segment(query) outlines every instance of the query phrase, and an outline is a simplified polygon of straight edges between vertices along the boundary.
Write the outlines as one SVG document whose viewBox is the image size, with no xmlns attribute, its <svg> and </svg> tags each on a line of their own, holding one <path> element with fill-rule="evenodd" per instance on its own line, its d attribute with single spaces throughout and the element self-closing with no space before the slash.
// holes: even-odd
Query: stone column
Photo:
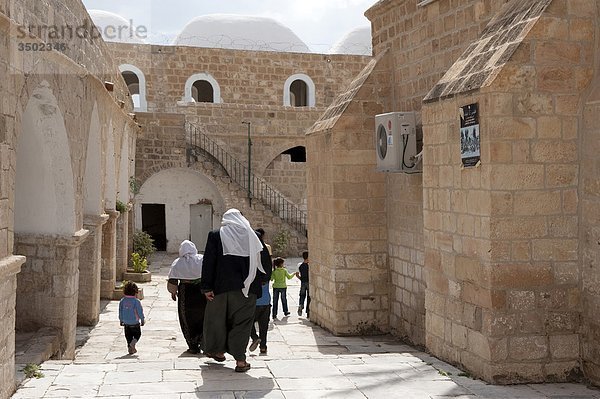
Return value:
<svg viewBox="0 0 600 399">
<path fill-rule="evenodd" d="M 108 220 L 104 225 L 102 230 L 101 271 L 101 299 L 112 299 L 116 280 L 116 259 L 117 237 L 117 220 L 121 212 L 114 210 L 110 210 L 106 212 L 109 216 Z"/>
<path fill-rule="evenodd" d="M 84 218 L 84 227 L 91 232 L 88 237 L 82 245 L 80 250 L 79 273 L 79 289 L 78 302 L 77 321 L 78 325 L 94 326 L 98 321 L 100 310 L 100 291 L 101 271 L 102 227 L 110 217 L 105 214 L 100 215 L 86 215 Z"/>
<path fill-rule="evenodd" d="M 0 348 L 5 349 L 0 351 L 0 398 L 7 398 L 11 396 L 15 388 L 15 313 L 17 282 L 17 273 L 21 271 L 21 266 L 25 261 L 25 257 L 21 256 L 10 256 L 0 260 Z"/>
<path fill-rule="evenodd" d="M 125 212 L 117 219 L 116 234 L 117 234 L 116 241 L 116 280 L 123 280 L 123 274 L 126 272 L 128 263 L 128 239 L 129 219 L 128 214 L 129 216 L 129 209 Z"/>
<path fill-rule="evenodd" d="M 56 329 L 60 339 L 60 350 L 57 357 L 70 359 L 74 358 L 75 351 L 79 273 L 79 249 L 89 232 L 82 229 L 70 237 L 32 234 L 19 234 L 15 236 L 15 252 L 27 255 L 27 260 L 17 278 L 16 325 L 17 330 L 24 331 L 36 331 L 41 328 L 48 327 Z"/>
</svg>

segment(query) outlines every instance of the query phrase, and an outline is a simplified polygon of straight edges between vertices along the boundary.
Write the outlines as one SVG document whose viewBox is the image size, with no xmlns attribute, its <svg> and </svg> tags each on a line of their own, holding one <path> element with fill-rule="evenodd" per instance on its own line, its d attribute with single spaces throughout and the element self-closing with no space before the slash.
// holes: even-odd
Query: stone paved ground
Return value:
<svg viewBox="0 0 600 399">
<path fill-rule="evenodd" d="M 118 322 L 118 301 L 107 302 L 98 324 L 94 329 L 81 329 L 78 336 L 86 342 L 78 349 L 75 361 L 48 361 L 42 364 L 43 379 L 26 379 L 12 398 L 82 398 L 99 397 L 115 399 L 268 398 L 298 399 L 303 398 L 370 398 L 437 399 L 516 398 L 521 399 L 600 398 L 600 392 L 579 384 L 541 384 L 514 386 L 492 386 L 470 378 L 451 366 L 389 337 L 335 337 L 295 313 L 299 283 L 294 279 L 288 293 L 292 316 L 276 321 L 269 332 L 268 356 L 249 355 L 252 370 L 245 374 L 232 372 L 236 362 L 228 355 L 227 361 L 222 364 L 201 356 L 185 354 L 186 344 L 179 329 L 175 302 L 171 301 L 165 287 L 165 277 L 173 256 L 157 254 L 152 264 L 153 282 L 143 285 L 145 297 L 143 304 L 148 319 L 136 355 L 128 355 L 124 337 Z M 294 269 L 296 260 L 290 260 L 290 269 Z"/>
</svg>

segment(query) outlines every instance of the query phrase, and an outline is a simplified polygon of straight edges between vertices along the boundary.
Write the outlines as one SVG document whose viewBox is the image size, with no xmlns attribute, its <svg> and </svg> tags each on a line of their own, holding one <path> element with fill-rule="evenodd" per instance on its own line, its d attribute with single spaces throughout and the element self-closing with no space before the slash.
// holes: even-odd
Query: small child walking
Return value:
<svg viewBox="0 0 600 399">
<path fill-rule="evenodd" d="M 252 341 L 248 351 L 254 351 L 260 344 L 260 354 L 265 355 L 267 354 L 267 335 L 269 324 L 269 318 L 271 306 L 271 296 L 269 290 L 269 284 L 267 281 L 262 287 L 262 294 L 261 298 L 257 299 L 254 320 L 251 331 L 251 335 Z M 258 335 L 255 325 L 258 321 Z"/>
<path fill-rule="evenodd" d="M 119 303 L 119 315 L 120 325 L 124 327 L 124 331 L 128 346 L 128 353 L 133 354 L 137 352 L 136 348 L 136 344 L 139 340 L 141 336 L 141 328 L 145 323 L 145 319 L 141 302 L 136 297 L 139 290 L 137 286 L 134 282 L 128 281 L 123 288 L 124 296 Z"/>
<path fill-rule="evenodd" d="M 272 272 L 271 279 L 273 282 L 273 311 L 272 315 L 273 319 L 277 319 L 279 298 L 281 297 L 282 306 L 283 308 L 284 316 L 288 316 L 290 313 L 288 309 L 287 298 L 287 288 L 286 279 L 292 279 L 296 274 L 290 274 L 284 266 L 284 258 L 278 257 L 272 262 L 275 267 Z"/>
<path fill-rule="evenodd" d="M 310 311 L 310 305 L 309 282 L 309 254 L 307 250 L 302 253 L 303 261 L 298 267 L 299 271 L 295 275 L 300 279 L 301 283 L 299 295 L 299 299 L 298 316 L 301 316 L 304 307 L 305 299 L 306 301 L 306 316 L 309 317 Z"/>
</svg>

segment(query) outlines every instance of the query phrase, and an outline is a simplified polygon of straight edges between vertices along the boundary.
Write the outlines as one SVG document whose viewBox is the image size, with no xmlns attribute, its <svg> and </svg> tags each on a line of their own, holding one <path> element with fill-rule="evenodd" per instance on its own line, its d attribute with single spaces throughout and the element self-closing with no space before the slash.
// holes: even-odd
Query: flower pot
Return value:
<svg viewBox="0 0 600 399">
<path fill-rule="evenodd" d="M 146 271 L 139 273 L 134 271 L 130 269 L 129 269 L 124 273 L 123 274 L 123 280 L 132 281 L 132 282 L 141 283 L 151 282 L 151 277 L 152 275 L 150 271 Z"/>
</svg>

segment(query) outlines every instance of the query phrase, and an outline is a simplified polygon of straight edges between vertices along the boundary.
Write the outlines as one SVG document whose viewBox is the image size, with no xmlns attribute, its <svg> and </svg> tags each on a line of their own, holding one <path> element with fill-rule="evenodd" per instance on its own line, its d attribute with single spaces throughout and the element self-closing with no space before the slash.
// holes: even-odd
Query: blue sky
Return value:
<svg viewBox="0 0 600 399">
<path fill-rule="evenodd" d="M 148 0 L 82 0 L 88 9 L 99 9 L 113 12 L 133 21 L 134 25 L 144 25 L 152 32 L 151 41 L 162 43 L 167 42 L 193 18 L 200 15 L 220 13 L 264 16 L 276 19 L 291 29 L 315 52 L 325 52 L 339 39 L 345 34 L 356 27 L 369 26 L 369 21 L 362 15 L 377 0 L 263 0 L 259 1 L 227 0 L 216 1 L 200 0 L 193 1 L 175 0 L 166 1 Z"/>
</svg>

